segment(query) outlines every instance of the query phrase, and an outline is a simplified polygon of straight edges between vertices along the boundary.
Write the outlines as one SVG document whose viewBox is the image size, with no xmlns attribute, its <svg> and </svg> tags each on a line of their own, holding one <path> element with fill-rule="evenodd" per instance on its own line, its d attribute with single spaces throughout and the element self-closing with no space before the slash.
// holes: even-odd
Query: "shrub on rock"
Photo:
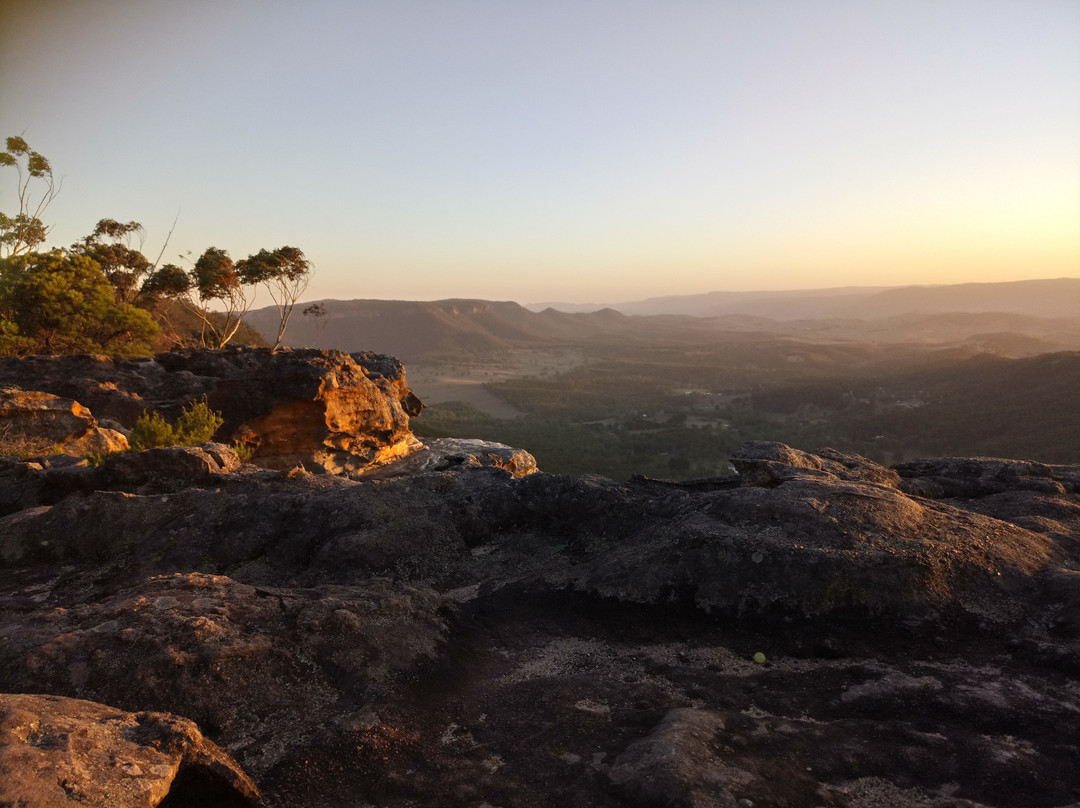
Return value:
<svg viewBox="0 0 1080 808">
<path fill-rule="evenodd" d="M 183 410 L 175 426 L 171 425 L 156 411 L 144 413 L 139 419 L 132 430 L 129 439 L 132 448 L 137 451 L 154 448 L 162 448 L 174 446 L 193 446 L 210 441 L 223 422 L 221 414 L 210 409 L 204 397 Z"/>
</svg>

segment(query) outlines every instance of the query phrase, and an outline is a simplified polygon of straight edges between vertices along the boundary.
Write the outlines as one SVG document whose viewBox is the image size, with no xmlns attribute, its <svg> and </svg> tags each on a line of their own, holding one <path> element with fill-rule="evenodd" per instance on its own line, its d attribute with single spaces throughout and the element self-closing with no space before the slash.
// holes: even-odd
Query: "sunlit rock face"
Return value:
<svg viewBox="0 0 1080 808">
<path fill-rule="evenodd" d="M 69 804 L 105 808 L 153 808 L 159 804 L 180 805 L 212 804 L 229 808 L 248 808 L 260 804 L 259 790 L 228 754 L 204 737 L 194 722 L 174 715 L 154 712 L 133 713 L 88 701 L 53 696 L 0 694 L 0 804 L 27 808 L 46 808 Z"/>
<path fill-rule="evenodd" d="M 392 357 L 376 354 L 313 350 L 271 352 L 267 349 L 230 348 L 214 351 L 190 349 L 158 355 L 153 359 L 111 359 L 100 356 L 35 357 L 0 360 L 0 384 L 17 384 L 74 400 L 83 412 L 88 406 L 98 418 L 109 418 L 130 429 L 145 410 L 155 410 L 174 420 L 186 405 L 205 396 L 210 407 L 223 415 L 225 421 L 214 437 L 222 442 L 241 442 L 252 448 L 252 463 L 274 469 L 301 466 L 313 471 L 354 472 L 403 457 L 420 445 L 409 430 L 409 417 L 419 414 L 423 404 L 409 390 L 403 365 Z"/>
<path fill-rule="evenodd" d="M 102 454 L 125 450 L 129 447 L 125 435 L 115 430 L 101 427 L 91 412 L 75 400 L 36 390 L 29 390 L 14 386 L 0 387 L 0 440 L 10 447 L 17 448 L 21 438 L 28 451 L 43 450 L 47 447 L 72 455 Z"/>
<path fill-rule="evenodd" d="M 226 419 L 219 436 L 253 446 L 252 462 L 268 468 L 288 468 L 297 466 L 334 473 L 354 472 L 402 457 L 420 445 L 409 430 L 409 416 L 418 415 L 423 404 L 409 391 L 403 365 L 392 357 L 370 353 L 347 354 L 334 351 L 308 350 L 273 353 L 262 349 L 237 352 L 185 352 L 157 357 L 170 371 L 206 375 L 218 381 L 208 398 L 210 406 L 221 411 Z"/>
</svg>

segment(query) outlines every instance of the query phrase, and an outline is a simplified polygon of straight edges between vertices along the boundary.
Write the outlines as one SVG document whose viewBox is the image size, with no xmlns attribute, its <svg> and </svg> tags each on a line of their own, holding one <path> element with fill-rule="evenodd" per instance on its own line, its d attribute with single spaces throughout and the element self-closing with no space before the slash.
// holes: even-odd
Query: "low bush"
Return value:
<svg viewBox="0 0 1080 808">
<path fill-rule="evenodd" d="M 183 410 L 175 425 L 171 425 L 156 411 L 146 412 L 139 418 L 128 437 L 131 448 L 136 451 L 174 446 L 190 446 L 209 441 L 223 422 L 220 413 L 210 409 L 204 397 Z"/>
</svg>

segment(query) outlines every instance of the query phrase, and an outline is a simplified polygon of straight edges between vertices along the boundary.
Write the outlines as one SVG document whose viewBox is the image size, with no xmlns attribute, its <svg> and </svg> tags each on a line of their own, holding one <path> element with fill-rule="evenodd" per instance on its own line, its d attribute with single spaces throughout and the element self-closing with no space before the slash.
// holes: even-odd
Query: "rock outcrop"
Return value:
<svg viewBox="0 0 1080 808">
<path fill-rule="evenodd" d="M 473 439 L 438 438 L 427 440 L 413 452 L 401 459 L 360 471 L 356 476 L 365 479 L 389 478 L 435 471 L 493 468 L 503 469 L 515 477 L 521 477 L 538 471 L 535 458 L 526 451 L 495 442 Z"/>
<path fill-rule="evenodd" d="M 46 808 L 70 804 L 107 808 L 152 808 L 162 804 L 177 805 L 212 805 L 224 808 L 248 808 L 261 804 L 257 787 L 226 753 L 204 737 L 193 722 L 170 714 L 147 712 L 132 713 L 87 701 L 43 695 L 0 695 L 0 805 L 24 808 Z"/>
<path fill-rule="evenodd" d="M 145 410 L 157 410 L 172 421 L 192 401 L 203 397 L 226 419 L 215 437 L 226 443 L 240 442 L 252 448 L 252 462 L 267 468 L 290 468 L 299 464 L 309 469 L 340 473 L 360 471 L 404 456 L 420 445 L 409 430 L 409 417 L 419 414 L 423 404 L 409 391 L 403 366 L 395 358 L 371 353 L 344 354 L 336 351 L 302 350 L 273 353 L 267 349 L 236 348 L 211 351 L 191 349 L 158 355 L 153 359 L 113 359 L 92 355 L 18 358 L 0 358 L 0 382 L 71 399 L 84 409 L 130 428 Z"/>
<path fill-rule="evenodd" d="M 132 712 L 155 711 L 185 716 L 238 761 L 272 806 L 363 805 L 805 806 L 922 808 L 1068 806 L 1080 799 L 1080 692 L 1080 467 L 1045 467 L 1000 460 L 930 461 L 889 470 L 844 451 L 802 452 L 780 444 L 750 443 L 732 458 L 740 476 L 687 484 L 538 474 L 506 447 L 449 443 L 359 478 L 234 466 L 225 447 L 200 447 L 216 464 L 174 457 L 147 470 L 2 467 L 0 476 L 0 690 L 89 699 Z"/>
<path fill-rule="evenodd" d="M 26 447 L 25 453 L 52 451 L 81 456 L 123 451 L 129 448 L 125 435 L 117 430 L 101 426 L 89 410 L 76 401 L 47 393 L 9 386 L 0 388 L 0 426 L 4 430 L 0 438 L 8 446 L 22 445 Z"/>
</svg>

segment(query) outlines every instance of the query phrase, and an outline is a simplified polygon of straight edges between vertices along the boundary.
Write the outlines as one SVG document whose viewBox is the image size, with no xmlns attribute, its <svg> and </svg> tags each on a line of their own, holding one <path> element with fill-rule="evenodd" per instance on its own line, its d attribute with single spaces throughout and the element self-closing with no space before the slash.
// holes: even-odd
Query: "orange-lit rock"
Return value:
<svg viewBox="0 0 1080 808">
<path fill-rule="evenodd" d="M 223 412 L 227 421 L 218 435 L 253 447 L 252 462 L 268 468 L 287 468 L 300 465 L 333 473 L 353 472 L 401 458 L 420 446 L 409 429 L 409 416 L 418 414 L 422 406 L 408 388 L 402 363 L 387 356 L 310 350 L 278 353 L 258 352 L 262 362 L 255 372 L 236 379 L 226 378 L 209 397 L 210 405 Z M 235 424 L 241 413 L 252 413 Z"/>
<path fill-rule="evenodd" d="M 75 401 L 40 391 L 22 389 L 18 387 L 0 388 L 0 419 L 14 430 L 54 441 L 59 443 L 84 433 L 98 424 L 87 408 Z"/>
<path fill-rule="evenodd" d="M 272 354 L 268 349 L 230 348 L 214 351 L 190 349 L 158 355 L 153 359 L 114 359 L 98 356 L 0 358 L 0 384 L 17 384 L 74 400 L 68 403 L 84 414 L 88 425 L 97 426 L 91 414 L 74 401 L 88 404 L 100 418 L 110 418 L 130 429 L 143 411 L 154 410 L 174 422 L 186 405 L 205 396 L 211 408 L 221 413 L 225 421 L 214 437 L 226 443 L 240 442 L 252 447 L 252 463 L 275 469 L 302 465 L 312 471 L 353 472 L 403 457 L 419 446 L 409 428 L 409 417 L 419 414 L 423 404 L 409 390 L 403 365 L 392 357 L 377 354 L 314 350 L 280 351 Z"/>
<path fill-rule="evenodd" d="M 127 450 L 128 446 L 127 438 L 119 431 L 100 427 L 90 410 L 74 400 L 44 392 L 11 386 L 0 388 L 0 428 L 11 447 L 25 446 L 27 452 L 51 450 L 73 455 L 82 456 Z"/>
<path fill-rule="evenodd" d="M 194 722 L 171 714 L 156 712 L 127 712 L 89 701 L 45 695 L 0 695 L 0 804 L 29 808 L 44 808 L 71 803 L 86 806 L 152 808 L 168 798 L 170 804 L 212 804 L 250 807 L 259 804 L 259 790 L 228 754 L 203 736 Z"/>
</svg>

